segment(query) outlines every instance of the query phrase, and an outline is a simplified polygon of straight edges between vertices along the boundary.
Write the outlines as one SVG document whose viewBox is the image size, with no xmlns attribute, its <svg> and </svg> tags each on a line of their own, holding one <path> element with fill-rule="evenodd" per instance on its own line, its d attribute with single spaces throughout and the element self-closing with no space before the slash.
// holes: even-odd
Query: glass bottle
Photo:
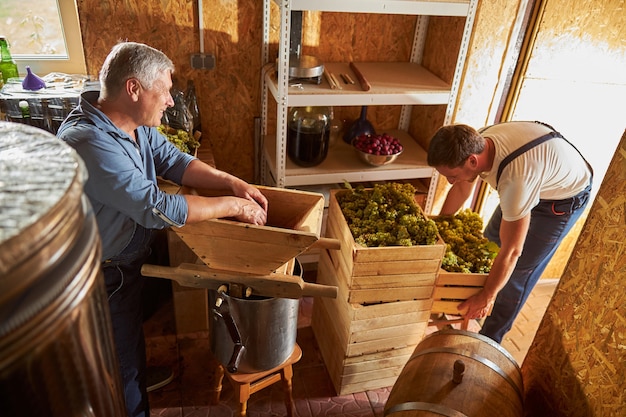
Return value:
<svg viewBox="0 0 626 417">
<path fill-rule="evenodd" d="M 185 101 L 192 119 L 193 123 L 193 133 L 200 132 L 202 131 L 201 122 L 201 117 L 197 100 L 196 92 L 195 87 L 193 80 L 188 80 L 187 85 L 187 89 L 185 93 Z"/>
<path fill-rule="evenodd" d="M 329 107 L 330 111 L 331 119 L 330 133 L 329 146 L 331 147 L 336 144 L 339 138 L 341 137 L 343 128 L 343 122 L 336 116 L 333 106 Z"/>
<path fill-rule="evenodd" d="M 19 77 L 18 69 L 17 65 L 13 59 L 10 51 L 7 39 L 4 37 L 0 36 L 0 71 L 2 74 L 3 81 L 6 85 L 8 78 L 15 78 Z"/>
<path fill-rule="evenodd" d="M 294 107 L 290 110 L 287 121 L 288 132 L 287 141 L 287 150 L 289 158 L 298 165 L 304 167 L 310 167 L 318 165 L 324 161 L 328 153 L 331 121 L 331 113 L 329 107 L 323 106 L 309 106 L 305 107 Z"/>
</svg>

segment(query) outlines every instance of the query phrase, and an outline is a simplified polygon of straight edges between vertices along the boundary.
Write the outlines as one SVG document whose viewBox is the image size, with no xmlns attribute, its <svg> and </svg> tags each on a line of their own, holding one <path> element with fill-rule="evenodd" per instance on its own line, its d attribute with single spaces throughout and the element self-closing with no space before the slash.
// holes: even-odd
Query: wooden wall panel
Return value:
<svg viewBox="0 0 626 417">
<path fill-rule="evenodd" d="M 303 53 L 315 56 L 323 62 L 346 62 L 351 60 L 357 62 L 384 62 L 407 61 L 410 57 L 415 28 L 416 17 L 412 16 L 367 14 L 363 13 L 330 13 L 309 12 L 305 14 L 305 34 L 303 38 Z M 400 115 L 400 106 L 370 106 L 368 110 L 368 119 L 378 132 L 397 128 Z M 359 117 L 360 107 L 336 107 L 334 111 L 336 116 L 347 124 Z"/>
<path fill-rule="evenodd" d="M 175 78 L 180 87 L 184 88 L 188 79 L 195 81 L 202 118 L 203 135 L 212 141 L 216 166 L 250 181 L 254 179 L 254 118 L 260 115 L 260 93 L 262 18 L 262 2 L 253 0 L 227 1 L 205 0 L 203 13 L 205 53 L 216 55 L 216 68 L 210 71 L 194 70 L 190 68 L 190 54 L 199 52 L 199 40 L 197 4 L 189 0 L 79 0 L 78 4 L 88 72 L 96 76 L 104 59 L 113 45 L 120 40 L 143 42 L 163 51 L 172 59 L 177 68 Z M 415 17 L 410 16 L 306 12 L 305 17 L 305 32 L 303 36 L 303 52 L 327 62 L 351 59 L 358 61 L 406 61 L 410 55 L 415 24 Z M 378 130 L 394 129 L 398 123 L 400 110 L 397 106 L 370 108 L 368 117 Z M 360 109 L 355 107 L 336 108 L 338 117 L 350 121 L 358 117 Z M 278 21 L 273 19 L 270 56 L 276 57 Z M 272 2 L 274 17 L 278 12 L 277 6 Z"/>
<path fill-rule="evenodd" d="M 259 112 L 261 53 L 262 3 L 254 0 L 229 1 L 205 0 L 203 17 L 205 53 L 215 54 L 217 66 L 211 71 L 191 69 L 190 54 L 200 52 L 197 6 L 193 0 L 78 0 L 78 6 L 88 71 L 91 75 L 97 75 L 101 65 L 112 46 L 120 40 L 126 40 L 142 42 L 161 50 L 171 58 L 176 67 L 175 81 L 183 90 L 189 78 L 195 82 L 202 116 L 203 136 L 209 137 L 213 145 L 215 159 L 217 166 L 249 181 L 253 180 L 254 164 L 254 118 Z"/>
<path fill-rule="evenodd" d="M 626 195 L 623 190 L 626 179 L 626 131 L 609 167 L 566 268 L 522 366 L 526 395 L 526 415 L 536 417 L 589 417 L 593 416 L 618 417 L 626 415 L 626 330 L 626 294 L 623 290 L 626 273 Z"/>
<path fill-rule="evenodd" d="M 483 0 L 478 3 L 473 30 L 468 49 L 466 62 L 451 123 L 464 123 L 478 128 L 494 122 L 489 117 L 500 98 L 497 94 L 498 86 L 506 75 L 506 69 L 503 68 L 511 39 L 515 36 L 515 24 L 520 3 L 526 3 L 528 0 Z M 451 80 L 454 70 L 451 52 L 446 42 L 437 41 L 437 39 L 444 40 L 451 36 L 458 44 L 462 35 L 463 23 L 461 18 L 456 22 L 443 19 L 435 19 L 433 31 L 429 35 L 432 39 L 433 48 L 425 52 L 425 63 L 433 67 L 438 74 L 446 80 Z M 411 129 L 411 133 L 418 138 L 419 143 L 426 148 L 436 128 L 443 123 L 445 109 L 424 108 L 415 110 L 412 116 L 420 121 L 419 125 L 425 125 L 431 128 L 426 132 Z M 440 178 L 433 207 L 433 213 L 438 213 L 445 198 L 449 185 L 445 178 Z"/>
</svg>

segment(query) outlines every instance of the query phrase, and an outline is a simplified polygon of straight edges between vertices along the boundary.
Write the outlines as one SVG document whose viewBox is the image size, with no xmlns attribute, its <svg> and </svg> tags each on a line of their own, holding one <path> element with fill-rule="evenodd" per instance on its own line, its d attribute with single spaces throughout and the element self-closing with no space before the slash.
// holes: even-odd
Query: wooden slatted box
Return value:
<svg viewBox="0 0 626 417">
<path fill-rule="evenodd" d="M 416 346 L 422 339 L 428 323 L 432 299 L 410 300 L 383 303 L 361 304 L 347 302 L 346 286 L 338 285 L 339 292 L 337 299 L 323 298 L 315 298 L 311 325 L 331 379 L 338 394 L 343 395 L 392 385 Z M 334 285 L 338 284 L 328 250 L 322 250 L 319 256 L 317 282 L 321 284 Z"/>
<path fill-rule="evenodd" d="M 435 245 L 374 247 L 366 247 L 356 244 L 337 200 L 336 194 L 347 190 L 331 190 L 326 229 L 326 236 L 341 241 L 341 251 L 331 251 L 330 255 L 339 281 L 335 285 L 343 285 L 348 288 L 347 301 L 354 303 L 382 302 L 430 298 L 446 247 L 441 238 Z M 417 208 L 421 211 L 420 207 L 416 204 Z"/>
<path fill-rule="evenodd" d="M 336 199 L 336 194 L 343 190 L 331 190 L 326 230 L 326 236 L 341 241 L 341 250 L 321 250 L 318 266 L 317 283 L 338 286 L 338 295 L 336 299 L 316 298 L 313 310 L 312 327 L 326 365 L 336 390 L 339 395 L 392 386 L 412 351 L 422 339 L 429 321 L 435 282 L 446 246 L 441 240 L 434 245 L 406 247 L 363 247 L 356 244 Z"/>
<path fill-rule="evenodd" d="M 448 272 L 443 269 L 439 272 L 433 296 L 433 301 L 432 312 L 455 315 L 460 315 L 457 307 L 460 303 L 479 292 L 483 287 L 488 274 L 484 273 L 466 273 Z"/>
</svg>

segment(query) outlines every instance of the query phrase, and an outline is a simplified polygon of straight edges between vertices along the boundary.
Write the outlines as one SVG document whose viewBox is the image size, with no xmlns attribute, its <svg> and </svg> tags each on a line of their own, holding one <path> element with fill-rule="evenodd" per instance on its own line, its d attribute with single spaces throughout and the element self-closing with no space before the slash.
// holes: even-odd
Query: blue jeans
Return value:
<svg viewBox="0 0 626 417">
<path fill-rule="evenodd" d="M 152 239 L 152 231 L 138 225 L 131 241 L 120 254 L 102 263 L 109 304 L 115 344 L 123 385 L 123 389 L 128 416 L 135 417 L 149 417 L 150 413 L 146 388 L 146 360 L 145 343 L 143 331 L 143 315 L 142 292 L 145 278 L 141 274 L 141 268 L 150 254 L 150 246 Z"/>
<path fill-rule="evenodd" d="M 504 336 L 512 327 L 514 321 L 562 240 L 572 228 L 583 212 L 589 200 L 591 184 L 584 191 L 569 199 L 554 201 L 542 200 L 531 212 L 530 226 L 527 234 L 522 253 L 511 276 L 508 281 L 498 294 L 491 314 L 485 320 L 480 333 L 500 343 Z M 490 240 L 501 246 L 499 232 L 502 217 L 501 207 L 498 206 L 486 227 L 484 235 Z"/>
</svg>

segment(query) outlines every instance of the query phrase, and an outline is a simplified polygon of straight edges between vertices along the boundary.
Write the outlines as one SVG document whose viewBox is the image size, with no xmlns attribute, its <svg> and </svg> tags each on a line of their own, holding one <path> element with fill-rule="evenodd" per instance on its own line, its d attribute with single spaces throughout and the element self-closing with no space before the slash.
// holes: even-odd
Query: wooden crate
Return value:
<svg viewBox="0 0 626 417">
<path fill-rule="evenodd" d="M 317 304 L 323 298 L 316 298 L 311 324 L 317 339 L 319 348 L 337 395 L 344 395 L 376 389 L 393 386 L 398 376 L 411 355 L 417 344 L 408 345 L 394 349 L 354 356 L 346 356 L 338 346 L 342 346 L 337 328 L 332 325 L 333 320 L 329 311 Z"/>
<path fill-rule="evenodd" d="M 306 250 L 319 240 L 324 208 L 324 198 L 322 194 L 289 189 L 258 186 L 269 201 L 267 225 L 257 226 L 232 220 L 216 219 L 188 225 L 173 230 L 197 256 L 203 262 L 212 269 L 263 275 L 273 272 Z M 193 190 L 185 189 L 183 192 L 215 197 L 215 192 L 203 190 Z"/>
<path fill-rule="evenodd" d="M 432 302 L 431 298 L 390 302 L 380 302 L 369 304 L 356 304 L 347 302 L 347 286 L 339 285 L 328 250 L 324 250 L 320 253 L 317 278 L 318 284 L 337 285 L 339 293 L 337 299 L 323 298 L 315 298 L 311 325 L 323 358 L 336 390 L 339 395 L 392 386 L 412 351 L 422 339 L 428 323 Z"/>
<path fill-rule="evenodd" d="M 336 285 L 343 285 L 349 289 L 346 301 L 353 303 L 408 300 L 430 298 L 446 247 L 441 238 L 435 245 L 375 247 L 366 247 L 356 244 L 336 198 L 336 194 L 346 190 L 331 190 L 326 228 L 326 236 L 340 241 L 342 250 L 329 252 L 335 272 L 339 279 Z"/>
<path fill-rule="evenodd" d="M 483 287 L 488 274 L 484 273 L 462 273 L 448 272 L 442 269 L 438 275 L 433 296 L 432 312 L 455 315 L 461 314 L 456 307 L 463 301 L 479 292 Z"/>
<path fill-rule="evenodd" d="M 392 386 L 411 353 L 423 337 L 429 322 L 434 286 L 446 246 L 441 239 L 435 245 L 380 247 L 364 247 L 356 244 L 335 196 L 343 190 L 331 190 L 325 236 L 338 240 L 341 244 L 340 250 L 321 250 L 318 264 L 317 283 L 338 286 L 338 295 L 336 299 L 316 298 L 313 309 L 312 326 L 323 358 L 336 390 L 339 395 Z"/>
</svg>

